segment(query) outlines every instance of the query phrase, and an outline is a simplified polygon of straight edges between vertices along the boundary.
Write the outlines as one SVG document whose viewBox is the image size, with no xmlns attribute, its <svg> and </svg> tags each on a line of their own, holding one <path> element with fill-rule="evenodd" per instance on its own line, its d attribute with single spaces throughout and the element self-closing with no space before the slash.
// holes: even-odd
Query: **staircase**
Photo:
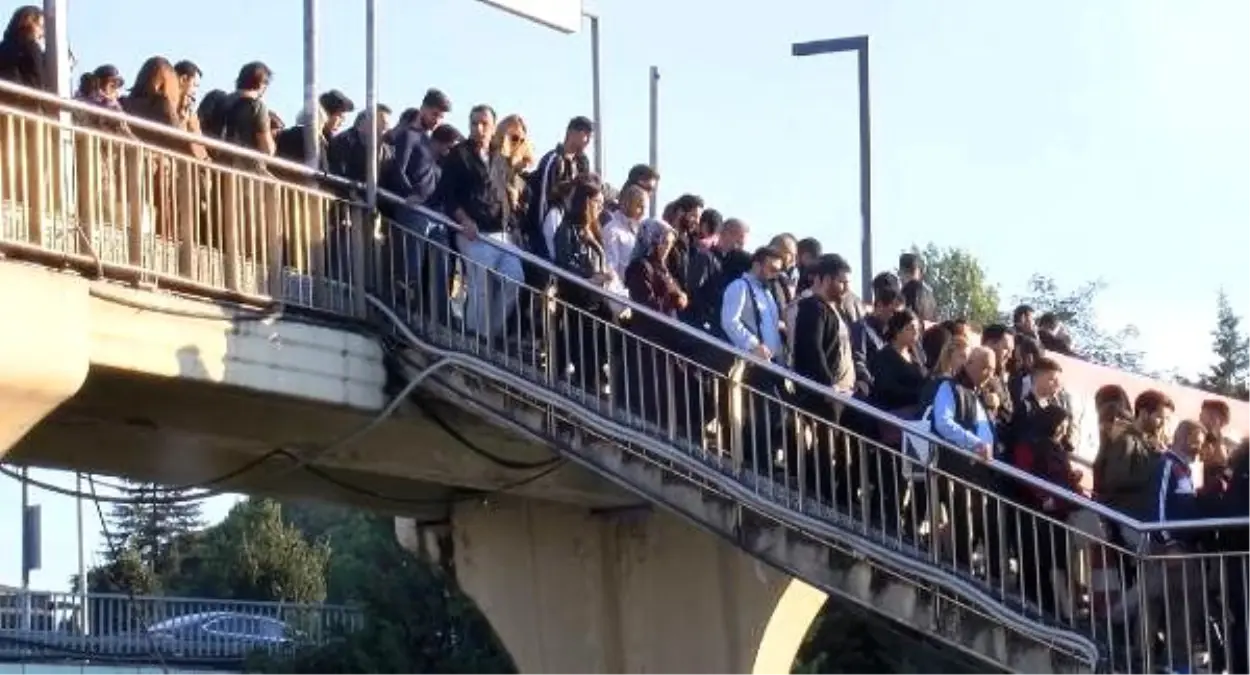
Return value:
<svg viewBox="0 0 1250 675">
<path fill-rule="evenodd" d="M 1097 643 L 1091 638 L 1013 606 L 974 574 L 961 574 L 931 552 L 859 515 L 870 510 L 836 508 L 796 478 L 803 470 L 777 465 L 763 472 L 742 454 L 743 439 L 722 433 L 720 443 L 675 432 L 675 406 L 670 402 L 662 424 L 627 411 L 617 377 L 615 396 L 584 385 L 556 366 L 563 341 L 565 354 L 579 324 L 592 319 L 548 293 L 521 304 L 520 319 L 503 328 L 492 342 L 463 327 L 464 312 L 455 306 L 440 307 L 429 298 L 400 292 L 389 298 L 370 297 L 372 308 L 394 327 L 395 358 L 408 377 L 425 377 L 426 390 L 501 426 L 555 448 L 564 457 L 685 518 L 769 564 L 845 600 L 853 602 L 1004 669 L 1021 672 L 1089 672 L 1104 660 Z M 454 253 L 415 231 L 388 221 L 388 240 L 397 250 Z M 733 382 L 734 411 L 768 403 L 757 390 Z M 525 320 L 546 326 L 549 340 L 530 343 L 516 339 Z M 602 325 L 618 351 L 628 353 L 636 344 L 613 327 Z M 702 367 L 676 354 L 652 352 L 648 355 L 687 370 Z M 403 260 L 384 277 L 406 281 L 414 260 Z M 406 283 L 406 289 L 424 288 L 420 283 Z M 662 375 L 653 382 L 676 379 Z"/>
</svg>

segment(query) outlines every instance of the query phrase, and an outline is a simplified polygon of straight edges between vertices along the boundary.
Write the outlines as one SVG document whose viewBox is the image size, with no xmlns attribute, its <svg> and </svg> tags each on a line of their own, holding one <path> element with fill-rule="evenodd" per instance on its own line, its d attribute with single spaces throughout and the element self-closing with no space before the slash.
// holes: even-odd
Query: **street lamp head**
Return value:
<svg viewBox="0 0 1250 675">
<path fill-rule="evenodd" d="M 866 50 L 868 46 L 868 35 L 813 41 L 792 44 L 792 55 L 798 57 L 822 54 Z"/>
</svg>

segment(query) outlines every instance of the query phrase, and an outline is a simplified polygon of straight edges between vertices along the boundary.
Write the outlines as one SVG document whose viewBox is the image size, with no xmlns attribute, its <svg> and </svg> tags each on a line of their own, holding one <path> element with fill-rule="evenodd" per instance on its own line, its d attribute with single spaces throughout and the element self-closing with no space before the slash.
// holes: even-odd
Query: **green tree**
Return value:
<svg viewBox="0 0 1250 675">
<path fill-rule="evenodd" d="M 311 603 L 324 601 L 326 594 L 325 573 L 331 551 L 326 542 L 309 543 L 300 530 L 283 522 L 279 503 L 266 499 L 248 499 L 235 505 L 220 524 L 204 532 L 194 551 L 169 585 L 184 594 L 225 599 Z"/>
<path fill-rule="evenodd" d="M 925 267 L 925 279 L 933 290 L 939 319 L 963 318 L 977 326 L 983 326 L 999 319 L 999 299 L 997 287 L 989 282 L 978 260 L 967 250 L 960 248 L 940 248 L 933 242 L 921 249 L 913 245 L 912 250 L 921 256 Z"/>
<path fill-rule="evenodd" d="M 1145 374 L 1143 353 L 1132 346 L 1138 335 L 1138 329 L 1131 324 L 1114 331 L 1108 331 L 1098 324 L 1094 307 L 1098 294 L 1105 289 L 1105 282 L 1099 280 L 1085 283 L 1071 291 L 1061 289 L 1051 277 L 1035 273 L 1028 281 L 1025 293 L 1017 298 L 1017 303 L 1030 305 L 1039 313 L 1052 312 L 1063 322 L 1073 339 L 1073 348 L 1082 357 L 1092 362 L 1131 372 Z"/>
<path fill-rule="evenodd" d="M 199 500 L 187 500 L 184 492 L 165 489 L 151 483 L 132 483 L 123 490 L 123 495 L 136 502 L 114 504 L 109 518 L 110 524 L 105 533 L 105 559 L 112 563 L 121 551 L 131 551 L 158 577 L 167 574 L 177 566 L 177 559 L 185 552 L 181 546 L 186 536 L 203 527 Z"/>
<path fill-rule="evenodd" d="M 1217 359 L 1208 372 L 1200 375 L 1197 381 L 1197 386 L 1213 393 L 1250 401 L 1250 391 L 1247 387 L 1247 381 L 1250 376 L 1250 340 L 1240 326 L 1241 318 L 1234 313 L 1226 294 L 1222 289 L 1218 295 L 1217 325 L 1211 334 L 1213 339 L 1213 352 Z"/>
<path fill-rule="evenodd" d="M 285 518 L 303 530 L 305 536 L 328 540 L 333 548 L 328 575 L 328 595 L 332 601 L 351 601 L 363 609 L 365 629 L 344 635 L 325 647 L 304 651 L 287 658 L 257 658 L 250 666 L 264 672 L 340 673 L 345 672 L 428 672 L 475 673 L 515 672 L 515 667 L 486 620 L 455 583 L 454 576 L 404 550 L 395 539 L 393 519 L 334 506 L 302 503 L 284 505 Z"/>
<path fill-rule="evenodd" d="M 95 593 L 133 593 L 137 595 L 153 595 L 162 591 L 163 584 L 161 579 L 133 548 L 123 548 L 104 564 L 88 570 L 88 591 Z M 75 593 L 78 591 L 79 578 L 76 574 L 71 577 L 71 585 Z"/>
</svg>

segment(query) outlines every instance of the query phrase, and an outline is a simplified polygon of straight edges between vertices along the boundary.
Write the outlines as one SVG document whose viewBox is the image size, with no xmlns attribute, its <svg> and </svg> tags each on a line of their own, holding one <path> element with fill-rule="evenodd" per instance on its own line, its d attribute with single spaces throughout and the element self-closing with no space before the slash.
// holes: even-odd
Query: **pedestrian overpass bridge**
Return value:
<svg viewBox="0 0 1250 675">
<path fill-rule="evenodd" d="M 546 346 L 508 339 L 480 340 L 435 311 L 394 251 L 437 250 L 438 244 L 391 222 L 378 222 L 387 245 L 369 235 L 375 223 L 360 204 L 302 181 L 277 181 L 4 105 L 1 116 L 0 280 L 8 322 L 0 332 L 0 451 L 9 462 L 235 492 L 330 499 L 395 513 L 397 535 L 411 549 L 449 562 L 523 672 L 787 672 L 811 623 L 826 600 L 855 603 L 1003 669 L 1025 672 L 1136 671 L 1158 660 L 1129 608 L 1120 616 L 1038 612 L 1003 580 L 995 584 L 945 558 L 940 546 L 875 522 L 870 491 L 840 510 L 800 461 L 758 460 L 732 423 L 710 434 L 680 428 L 678 410 L 725 394 L 733 421 L 746 410 L 780 411 L 786 405 L 683 356 L 631 336 L 611 335 L 626 364 L 651 363 L 632 386 L 646 416 L 622 409 L 631 385 L 607 398 L 575 387 L 552 364 L 571 331 L 549 330 Z M 573 326 L 590 319 L 558 298 L 544 296 L 525 306 L 540 323 Z M 864 440 L 856 445 L 862 474 L 896 471 L 897 452 Z M 1116 547 L 1088 531 L 1072 533 L 1072 550 L 1092 545 L 1144 570 L 1152 558 Z M 809 439 L 841 429 L 790 410 L 797 437 Z M 288 176 L 304 176 L 303 169 L 199 138 L 216 151 L 268 162 Z M 111 114 L 0 83 L 52 109 Z M 1024 508 L 989 493 L 981 498 L 1008 519 L 1036 518 Z M 139 119 L 129 125 L 189 141 Z M 1223 562 L 1245 567 L 1245 552 Z M 1073 497 L 1094 514 L 1102 507 Z M 1152 527 L 1115 516 L 1137 530 Z M 1194 395 L 1175 391 L 1183 407 Z"/>
</svg>

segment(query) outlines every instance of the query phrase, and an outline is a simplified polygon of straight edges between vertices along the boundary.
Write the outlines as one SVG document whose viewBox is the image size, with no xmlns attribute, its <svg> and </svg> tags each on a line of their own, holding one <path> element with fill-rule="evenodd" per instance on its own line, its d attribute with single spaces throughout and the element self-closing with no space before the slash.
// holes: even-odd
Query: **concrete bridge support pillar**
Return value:
<svg viewBox="0 0 1250 675">
<path fill-rule="evenodd" d="M 0 457 L 2 457 L 40 421 L 79 390 L 88 374 L 90 344 L 88 289 L 86 280 L 36 267 L 0 260 Z"/>
<path fill-rule="evenodd" d="M 806 632 L 826 599 L 825 593 L 760 563 L 727 543 L 661 511 L 641 511 L 594 514 L 583 508 L 511 497 L 456 505 L 451 512 L 451 525 L 455 570 L 460 583 L 489 620 L 521 672 L 589 672 L 788 673 Z"/>
</svg>

